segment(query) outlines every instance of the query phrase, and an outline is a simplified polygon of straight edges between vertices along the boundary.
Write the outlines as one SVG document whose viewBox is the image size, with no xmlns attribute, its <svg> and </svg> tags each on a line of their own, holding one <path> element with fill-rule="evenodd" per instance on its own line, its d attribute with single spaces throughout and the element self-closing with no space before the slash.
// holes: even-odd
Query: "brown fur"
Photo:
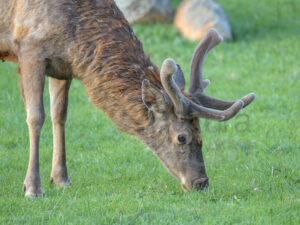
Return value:
<svg viewBox="0 0 300 225">
<path fill-rule="evenodd" d="M 0 59 L 19 63 L 21 79 L 20 80 L 22 93 L 27 112 L 27 120 L 30 136 L 30 161 L 24 184 L 25 195 L 40 195 L 42 191 L 40 181 L 38 158 L 39 148 L 39 136 L 44 120 L 44 113 L 42 97 L 45 72 L 50 78 L 51 114 L 53 126 L 54 146 L 51 180 L 59 186 L 71 184 L 67 174 L 64 138 L 64 125 L 66 119 L 68 90 L 73 77 L 81 80 L 84 85 L 92 103 L 104 111 L 114 122 L 120 130 L 135 135 L 148 145 L 175 177 L 179 179 L 185 189 L 190 189 L 194 183 L 207 185 L 208 181 L 205 171 L 202 154 L 202 143 L 198 119 L 186 120 L 178 119 L 174 113 L 173 105 L 162 87 L 159 70 L 145 54 L 141 43 L 116 5 L 113 0 L 52 0 L 26 0 L 10 1 L 0 0 Z M 146 78 L 152 86 L 148 86 L 149 92 L 142 89 L 142 83 Z M 181 134 L 187 138 L 187 144 L 181 145 L 177 139 Z M 142 98 L 143 90 L 145 92 L 146 104 Z M 9 12 L 6 18 L 2 17 L 3 12 Z M 151 105 L 156 105 L 155 110 L 150 110 Z"/>
<path fill-rule="evenodd" d="M 86 10 L 91 5 L 83 6 L 84 11 L 79 20 L 79 24 L 85 24 L 74 34 L 77 39 L 76 47 L 79 51 L 76 53 L 77 57 L 74 63 L 87 72 L 78 74 L 78 78 L 83 81 L 91 101 L 105 112 L 117 125 L 120 130 L 135 134 L 145 127 L 148 123 L 148 114 L 141 98 L 141 87 L 143 79 L 148 79 L 156 86 L 161 87 L 158 68 L 152 64 L 149 58 L 145 54 L 141 42 L 134 34 L 131 28 L 121 12 L 112 1 L 106 1 L 107 3 L 100 6 L 101 10 L 92 8 L 90 10 Z M 93 33 L 87 36 L 86 33 Z"/>
</svg>

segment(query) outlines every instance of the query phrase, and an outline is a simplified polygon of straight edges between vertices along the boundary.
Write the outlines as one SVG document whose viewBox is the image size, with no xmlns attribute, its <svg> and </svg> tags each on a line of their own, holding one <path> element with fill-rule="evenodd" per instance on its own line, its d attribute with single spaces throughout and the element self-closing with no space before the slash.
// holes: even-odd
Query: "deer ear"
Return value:
<svg viewBox="0 0 300 225">
<path fill-rule="evenodd" d="M 145 79 L 142 83 L 142 96 L 143 102 L 146 106 L 149 109 L 156 112 L 161 113 L 165 112 L 167 109 L 164 97 L 160 90 L 154 86 L 148 81 L 150 80 Z"/>
</svg>

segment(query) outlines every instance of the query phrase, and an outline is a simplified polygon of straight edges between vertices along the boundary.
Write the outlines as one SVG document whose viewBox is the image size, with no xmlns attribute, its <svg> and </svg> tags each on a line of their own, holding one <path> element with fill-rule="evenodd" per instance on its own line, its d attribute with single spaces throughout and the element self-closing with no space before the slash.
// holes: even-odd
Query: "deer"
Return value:
<svg viewBox="0 0 300 225">
<path fill-rule="evenodd" d="M 49 86 L 53 135 L 53 157 L 50 181 L 59 187 L 71 185 L 67 170 L 65 139 L 65 125 L 67 117 L 68 93 L 73 79 L 80 80 L 84 86 L 91 103 L 104 112 L 114 123 L 118 129 L 136 137 L 145 144 L 180 183 L 184 190 L 203 190 L 209 186 L 209 179 L 206 172 L 202 151 L 202 139 L 199 118 L 220 121 L 229 120 L 254 100 L 255 94 L 251 93 L 238 100 L 226 101 L 206 95 L 204 91 L 211 81 L 203 79 L 203 63 L 208 52 L 223 40 L 215 29 L 211 28 L 197 46 L 191 59 L 190 72 L 190 84 L 187 92 L 185 92 L 185 78 L 181 68 L 171 57 L 163 61 L 160 71 L 151 61 L 144 51 L 141 41 L 137 38 L 126 19 L 113 0 L 9 0 L 0 0 L 0 60 L 18 63 L 20 89 L 26 111 L 26 120 L 29 130 L 30 147 L 29 152 L 29 162 L 23 187 L 26 197 L 39 196 L 43 194 L 39 169 L 39 148 L 40 134 L 45 118 L 43 95 L 46 75 L 49 79 Z"/>
</svg>

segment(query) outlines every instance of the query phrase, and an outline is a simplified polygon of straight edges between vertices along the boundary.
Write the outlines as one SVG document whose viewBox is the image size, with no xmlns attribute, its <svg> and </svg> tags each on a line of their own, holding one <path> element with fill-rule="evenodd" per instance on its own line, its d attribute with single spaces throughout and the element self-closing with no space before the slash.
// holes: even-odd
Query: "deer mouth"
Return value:
<svg viewBox="0 0 300 225">
<path fill-rule="evenodd" d="M 209 179 L 208 177 L 204 177 L 195 180 L 191 182 L 190 182 L 185 178 L 180 178 L 181 186 L 184 190 L 185 191 L 190 191 L 194 189 L 198 191 L 199 190 L 204 190 L 208 188 L 209 186 Z"/>
<path fill-rule="evenodd" d="M 204 190 L 208 188 L 209 186 L 209 178 L 207 177 L 202 178 L 198 179 L 193 182 L 193 188 L 195 188 L 197 190 Z"/>
</svg>

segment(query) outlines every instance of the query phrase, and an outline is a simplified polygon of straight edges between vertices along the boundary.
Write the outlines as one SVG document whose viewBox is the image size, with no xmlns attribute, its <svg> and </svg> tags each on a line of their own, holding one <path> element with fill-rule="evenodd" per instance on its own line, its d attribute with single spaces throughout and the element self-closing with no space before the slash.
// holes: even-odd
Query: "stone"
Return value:
<svg viewBox="0 0 300 225">
<path fill-rule="evenodd" d="M 213 0 L 184 0 L 179 6 L 176 12 L 174 20 L 175 25 L 184 36 L 195 41 L 201 40 L 206 33 L 210 28 L 214 28 L 223 36 L 224 40 L 230 41 L 234 40 L 231 32 L 231 28 L 228 20 L 226 14 L 219 4 L 218 4 Z"/>
<path fill-rule="evenodd" d="M 173 10 L 171 5 L 170 0 L 115 0 L 118 6 L 124 14 L 129 23 L 144 23 L 163 22 L 170 18 L 172 18 L 173 14 Z"/>
</svg>

